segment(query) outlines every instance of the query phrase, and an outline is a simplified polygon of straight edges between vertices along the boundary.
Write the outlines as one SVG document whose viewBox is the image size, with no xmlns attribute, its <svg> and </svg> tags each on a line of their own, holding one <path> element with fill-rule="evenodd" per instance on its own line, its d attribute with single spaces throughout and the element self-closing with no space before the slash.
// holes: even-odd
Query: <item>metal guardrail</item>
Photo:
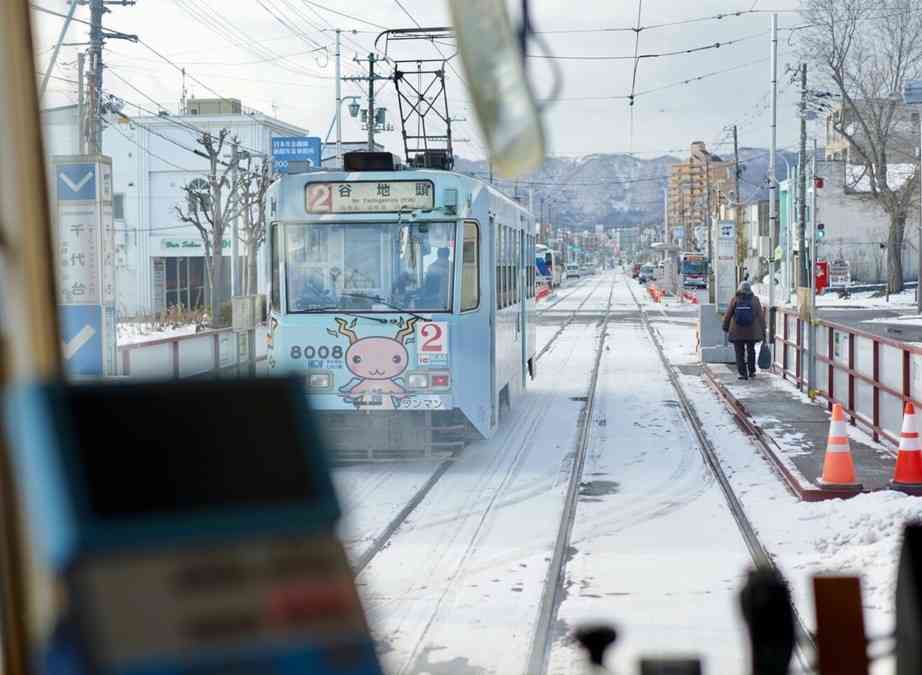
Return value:
<svg viewBox="0 0 922 675">
<path fill-rule="evenodd" d="M 119 376 L 140 379 L 165 377 L 179 379 L 215 374 L 237 367 L 236 335 L 230 327 L 187 335 L 175 336 L 118 346 Z M 260 348 L 265 349 L 265 327 L 258 327 L 257 332 L 257 361 L 265 361 L 265 351 L 260 355 Z"/>
<path fill-rule="evenodd" d="M 818 319 L 816 323 L 817 345 L 817 378 L 815 394 L 826 401 L 830 410 L 835 402 L 843 407 L 852 425 L 862 425 L 878 442 L 882 439 L 898 446 L 904 403 L 910 401 L 918 406 L 922 397 L 922 347 L 865 331 L 832 321 Z M 773 332 L 774 349 L 773 365 L 785 380 L 790 380 L 801 392 L 806 389 L 807 349 L 807 322 L 801 319 L 797 311 L 780 307 L 775 309 Z"/>
</svg>

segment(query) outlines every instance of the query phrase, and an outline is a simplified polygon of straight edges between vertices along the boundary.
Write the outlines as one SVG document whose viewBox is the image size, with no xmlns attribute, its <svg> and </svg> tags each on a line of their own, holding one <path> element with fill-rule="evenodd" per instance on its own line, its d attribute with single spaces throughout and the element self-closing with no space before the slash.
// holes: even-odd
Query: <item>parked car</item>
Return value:
<svg viewBox="0 0 922 675">
<path fill-rule="evenodd" d="M 580 278 L 581 275 L 579 267 L 577 264 L 570 263 L 566 265 L 566 278 Z"/>
<path fill-rule="evenodd" d="M 656 269 L 652 264 L 646 264 L 642 266 L 638 276 L 638 281 L 643 284 L 644 284 L 655 279 L 655 275 Z"/>
</svg>

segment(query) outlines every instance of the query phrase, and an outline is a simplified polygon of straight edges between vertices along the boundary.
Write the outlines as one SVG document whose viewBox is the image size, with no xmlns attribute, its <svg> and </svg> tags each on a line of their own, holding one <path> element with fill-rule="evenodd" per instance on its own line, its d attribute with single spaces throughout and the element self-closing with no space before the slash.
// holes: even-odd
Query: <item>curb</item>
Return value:
<svg viewBox="0 0 922 675">
<path fill-rule="evenodd" d="M 857 492 L 818 488 L 812 485 L 805 486 L 784 462 L 779 454 L 780 450 L 773 438 L 754 422 L 746 409 L 715 376 L 707 364 L 703 364 L 703 370 L 709 383 L 727 405 L 741 427 L 759 446 L 765 458 L 780 477 L 792 494 L 802 501 L 809 502 L 849 498 L 869 491 L 865 490 Z"/>
</svg>

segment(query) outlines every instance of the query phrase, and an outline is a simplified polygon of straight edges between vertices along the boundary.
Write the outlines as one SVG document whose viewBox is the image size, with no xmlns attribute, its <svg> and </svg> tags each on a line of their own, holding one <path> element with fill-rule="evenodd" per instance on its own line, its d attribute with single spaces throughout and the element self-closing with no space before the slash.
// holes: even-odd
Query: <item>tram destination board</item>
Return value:
<svg viewBox="0 0 922 675">
<path fill-rule="evenodd" d="M 393 212 L 404 210 L 430 210 L 434 208 L 434 187 L 432 182 L 427 180 L 416 180 L 412 181 L 367 181 L 308 183 L 305 188 L 305 204 L 307 213 L 360 213 Z"/>
</svg>

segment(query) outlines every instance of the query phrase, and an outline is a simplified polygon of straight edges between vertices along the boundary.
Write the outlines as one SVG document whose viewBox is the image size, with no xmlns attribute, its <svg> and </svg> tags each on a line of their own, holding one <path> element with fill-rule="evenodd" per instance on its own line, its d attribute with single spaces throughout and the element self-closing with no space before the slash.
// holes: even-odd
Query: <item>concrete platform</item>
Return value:
<svg viewBox="0 0 922 675">
<path fill-rule="evenodd" d="M 705 364 L 705 374 L 734 411 L 739 421 L 760 443 L 768 454 L 767 458 L 781 474 L 790 488 L 803 500 L 813 501 L 849 495 L 822 487 L 816 482 L 822 471 L 831 414 L 822 403 L 811 401 L 791 384 L 766 371 L 760 371 L 754 380 L 738 381 L 735 365 Z M 892 476 L 896 454 L 892 449 L 876 442 L 859 428 L 848 426 L 850 445 L 857 476 L 865 491 L 887 489 L 887 483 Z"/>
</svg>

